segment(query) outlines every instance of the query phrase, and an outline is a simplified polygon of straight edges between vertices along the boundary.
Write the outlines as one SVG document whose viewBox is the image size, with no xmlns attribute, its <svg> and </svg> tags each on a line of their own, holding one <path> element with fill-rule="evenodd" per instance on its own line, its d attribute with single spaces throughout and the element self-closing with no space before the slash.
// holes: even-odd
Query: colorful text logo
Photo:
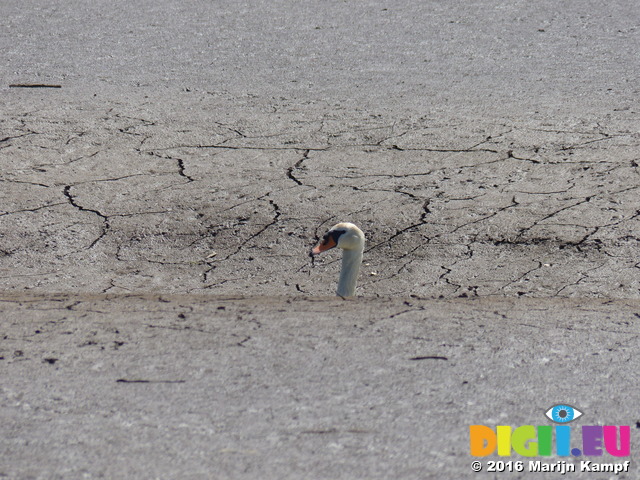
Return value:
<svg viewBox="0 0 640 480">
<path fill-rule="evenodd" d="M 601 456 L 605 453 L 617 457 L 630 456 L 630 426 L 588 425 L 573 429 L 568 425 L 562 425 L 573 421 L 583 414 L 577 408 L 564 404 L 552 406 L 545 412 L 545 416 L 559 425 L 554 426 L 548 425 L 525 425 L 514 428 L 510 426 L 500 425 L 493 428 L 483 425 L 470 425 L 470 450 L 472 456 L 481 457 L 496 453 L 501 456 L 510 456 L 513 452 L 526 457 L 558 455 L 562 457 L 575 456 Z"/>
</svg>

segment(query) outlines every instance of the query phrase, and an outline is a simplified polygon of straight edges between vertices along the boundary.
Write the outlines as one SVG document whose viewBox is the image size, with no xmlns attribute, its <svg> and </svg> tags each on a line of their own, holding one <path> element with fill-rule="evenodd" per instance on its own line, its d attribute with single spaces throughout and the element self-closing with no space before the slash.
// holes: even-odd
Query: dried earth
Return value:
<svg viewBox="0 0 640 480">
<path fill-rule="evenodd" d="M 313 297 L 50 295 L 5 294 L 0 298 L 5 318 L 3 322 L 1 472 L 7 478 L 237 478 L 408 479 L 472 478 L 468 425 L 548 425 L 543 412 L 558 402 L 573 404 L 583 412 L 583 424 L 631 425 L 633 470 L 616 478 L 634 478 L 639 444 L 636 425 L 640 420 L 634 389 L 639 380 L 635 352 L 640 334 L 638 301 L 483 298 L 444 300 L 382 298 L 349 300 Z M 624 459 L 606 456 L 579 458 L 621 463 Z M 491 460 L 529 460 L 515 455 Z M 555 463 L 559 456 L 535 458 Z M 514 471 L 509 478 L 530 478 Z M 568 478 L 591 478 L 592 472 Z M 487 473 L 477 478 L 497 478 Z"/>
<path fill-rule="evenodd" d="M 540 425 L 547 407 L 564 402 L 585 409 L 584 424 L 632 425 L 632 443 L 637 446 L 637 323 L 640 316 L 640 64 L 640 11 L 626 2 L 589 1 L 559 6 L 552 1 L 402 2 L 203 2 L 51 2 L 9 0 L 0 5 L 0 408 L 0 478 L 461 478 L 470 472 L 468 425 Z M 336 251 L 312 261 L 306 254 L 324 231 L 338 221 L 353 221 L 367 233 L 367 244 L 357 301 L 332 300 L 340 262 Z M 631 472 L 616 478 L 636 478 L 635 452 Z"/>
</svg>

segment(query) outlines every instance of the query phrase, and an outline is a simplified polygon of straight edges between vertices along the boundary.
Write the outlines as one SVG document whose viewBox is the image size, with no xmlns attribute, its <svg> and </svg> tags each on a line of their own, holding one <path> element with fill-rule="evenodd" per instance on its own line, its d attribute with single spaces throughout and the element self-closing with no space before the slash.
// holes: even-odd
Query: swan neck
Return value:
<svg viewBox="0 0 640 480">
<path fill-rule="evenodd" d="M 337 291 L 337 295 L 345 297 L 349 297 L 354 296 L 360 267 L 362 261 L 363 251 L 361 250 L 343 250 L 342 264 Z"/>
</svg>

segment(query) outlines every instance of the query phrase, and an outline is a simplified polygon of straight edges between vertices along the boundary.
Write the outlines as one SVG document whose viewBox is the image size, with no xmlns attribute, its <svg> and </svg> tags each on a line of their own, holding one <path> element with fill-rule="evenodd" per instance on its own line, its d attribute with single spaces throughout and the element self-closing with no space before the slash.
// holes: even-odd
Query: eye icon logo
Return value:
<svg viewBox="0 0 640 480">
<path fill-rule="evenodd" d="M 564 424 L 572 422 L 584 414 L 576 408 L 565 404 L 559 404 L 551 407 L 545 413 L 546 417 L 552 421 L 559 424 Z"/>
</svg>

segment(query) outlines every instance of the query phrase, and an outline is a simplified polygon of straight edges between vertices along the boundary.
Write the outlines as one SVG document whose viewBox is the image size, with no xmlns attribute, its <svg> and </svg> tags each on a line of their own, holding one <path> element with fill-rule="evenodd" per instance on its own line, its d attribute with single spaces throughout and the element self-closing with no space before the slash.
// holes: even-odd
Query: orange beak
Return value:
<svg viewBox="0 0 640 480">
<path fill-rule="evenodd" d="M 331 235 L 326 235 L 320 243 L 311 250 L 311 255 L 316 255 L 320 253 L 335 247 L 337 246 L 337 244 Z"/>
</svg>

